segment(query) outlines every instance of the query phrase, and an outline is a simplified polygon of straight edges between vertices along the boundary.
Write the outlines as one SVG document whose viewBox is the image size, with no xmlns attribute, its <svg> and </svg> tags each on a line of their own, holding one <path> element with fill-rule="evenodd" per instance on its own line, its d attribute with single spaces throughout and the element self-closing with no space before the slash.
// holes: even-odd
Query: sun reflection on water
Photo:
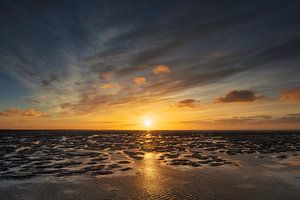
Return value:
<svg viewBox="0 0 300 200">
<path fill-rule="evenodd" d="M 143 175 L 142 185 L 145 190 L 150 193 L 160 192 L 159 191 L 162 186 L 160 178 L 160 170 L 159 166 L 157 166 L 156 156 L 155 154 L 151 152 L 147 152 L 146 154 L 145 152 L 143 163 L 141 167 Z"/>
<path fill-rule="evenodd" d="M 155 160 L 153 153 L 146 153 L 144 157 L 144 174 L 146 178 L 152 179 L 156 177 L 156 173 Z"/>
</svg>

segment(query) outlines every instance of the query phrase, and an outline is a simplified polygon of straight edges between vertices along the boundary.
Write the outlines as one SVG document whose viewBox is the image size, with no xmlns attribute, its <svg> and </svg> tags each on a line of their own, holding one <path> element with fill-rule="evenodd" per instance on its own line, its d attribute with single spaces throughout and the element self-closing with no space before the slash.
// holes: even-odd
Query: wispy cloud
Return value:
<svg viewBox="0 0 300 200">
<path fill-rule="evenodd" d="M 295 88 L 289 89 L 288 89 L 281 92 L 280 99 L 284 101 L 291 102 L 300 102 L 300 87 Z"/>
<path fill-rule="evenodd" d="M 33 117 L 43 117 L 50 116 L 45 112 L 43 112 L 33 108 L 24 109 L 14 108 L 8 108 L 0 112 L 0 116 L 10 117 L 12 116 L 16 116 Z"/>
<path fill-rule="evenodd" d="M 180 122 L 184 124 L 188 124 L 205 125 L 203 124 L 212 125 L 253 125 L 274 124 L 293 124 L 300 123 L 300 114 L 296 113 L 297 114 L 288 114 L 281 116 L 262 115 L 246 116 L 240 116 L 220 117 L 215 117 L 203 120 L 198 120 L 182 121 Z"/>
<path fill-rule="evenodd" d="M 111 72 L 106 72 L 100 75 L 101 77 L 102 78 L 106 80 L 108 80 L 112 79 L 113 75 L 113 73 Z"/>
</svg>

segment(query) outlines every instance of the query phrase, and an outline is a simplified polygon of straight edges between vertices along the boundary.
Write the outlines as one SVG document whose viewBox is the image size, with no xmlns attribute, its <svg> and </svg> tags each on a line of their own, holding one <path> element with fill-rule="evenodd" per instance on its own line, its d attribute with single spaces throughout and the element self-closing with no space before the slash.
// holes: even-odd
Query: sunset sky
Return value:
<svg viewBox="0 0 300 200">
<path fill-rule="evenodd" d="M 212 1 L 185 1 L 81 1 L 1 0 L 0 5 L 0 129 L 145 129 L 144 122 L 147 118 L 152 120 L 152 129 L 300 129 L 300 1 Z"/>
</svg>

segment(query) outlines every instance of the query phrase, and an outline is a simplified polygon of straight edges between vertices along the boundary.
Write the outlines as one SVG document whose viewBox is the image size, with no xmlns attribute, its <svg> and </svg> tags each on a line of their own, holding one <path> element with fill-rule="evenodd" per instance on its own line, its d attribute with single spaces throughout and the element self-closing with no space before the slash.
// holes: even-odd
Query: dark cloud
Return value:
<svg viewBox="0 0 300 200">
<path fill-rule="evenodd" d="M 241 102 L 252 102 L 263 98 L 263 96 L 257 96 L 256 92 L 255 92 L 251 90 L 233 90 L 228 93 L 223 97 L 219 97 L 215 99 L 216 102 L 220 103 L 224 103 Z"/>
<path fill-rule="evenodd" d="M 187 99 L 180 101 L 176 103 L 176 106 L 180 108 L 181 107 L 185 107 L 194 108 L 196 106 L 196 102 L 198 102 L 194 99 Z"/>
<path fill-rule="evenodd" d="M 294 103 L 298 102 L 299 104 L 300 100 L 300 87 L 296 87 L 298 88 L 289 89 L 282 91 L 280 97 L 281 100 L 289 102 L 296 102 Z"/>
</svg>

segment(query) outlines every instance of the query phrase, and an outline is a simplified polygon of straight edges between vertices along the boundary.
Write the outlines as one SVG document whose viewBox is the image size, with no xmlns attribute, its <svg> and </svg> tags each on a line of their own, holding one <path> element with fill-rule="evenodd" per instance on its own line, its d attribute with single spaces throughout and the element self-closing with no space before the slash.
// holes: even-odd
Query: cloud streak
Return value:
<svg viewBox="0 0 300 200">
<path fill-rule="evenodd" d="M 24 109 L 14 108 L 8 108 L 0 112 L 0 116 L 9 117 L 15 116 L 30 117 L 46 117 L 49 115 L 45 112 L 43 112 L 33 108 Z"/>
<path fill-rule="evenodd" d="M 296 87 L 298 88 L 289 89 L 282 91 L 280 95 L 280 99 L 284 101 L 295 103 L 299 103 L 300 101 L 300 87 Z"/>
<path fill-rule="evenodd" d="M 279 124 L 295 124 L 300 123 L 300 114 L 298 113 L 294 113 L 292 114 L 288 114 L 281 116 L 262 115 L 248 116 L 239 116 L 221 117 L 217 117 L 204 120 L 181 121 L 181 123 L 186 124 L 205 125 L 203 124 L 210 125 L 250 125 Z"/>
</svg>

